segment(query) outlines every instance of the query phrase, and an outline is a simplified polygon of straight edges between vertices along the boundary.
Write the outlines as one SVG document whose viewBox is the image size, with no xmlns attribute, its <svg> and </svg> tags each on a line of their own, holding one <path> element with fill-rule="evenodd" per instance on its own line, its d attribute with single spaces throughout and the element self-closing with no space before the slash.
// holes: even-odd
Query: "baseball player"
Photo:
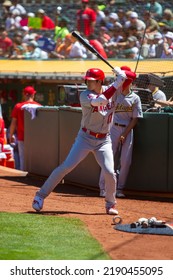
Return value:
<svg viewBox="0 0 173 280">
<path fill-rule="evenodd" d="M 133 127 L 137 124 L 138 118 L 142 118 L 143 116 L 142 110 L 141 101 L 138 95 L 134 93 L 131 87 L 132 82 L 136 79 L 136 73 L 132 72 L 130 68 L 126 66 L 122 66 L 121 69 L 131 71 L 132 75 L 131 74 L 131 79 L 126 80 L 123 84 L 121 88 L 119 88 L 120 94 L 117 94 L 115 112 L 113 121 L 113 125 L 111 129 L 111 133 L 112 145 L 114 156 L 116 154 L 121 144 L 122 145 L 120 159 L 120 168 L 118 178 L 117 189 L 116 196 L 120 198 L 124 198 L 125 196 L 123 192 L 125 185 L 130 166 L 132 157 L 133 139 Z M 100 196 L 105 196 L 105 182 L 104 173 L 102 169 L 100 176 L 99 182 L 100 192 Z"/>
<path fill-rule="evenodd" d="M 25 170 L 24 165 L 24 108 L 29 105 L 35 107 L 35 108 L 42 105 L 34 100 L 35 94 L 36 94 L 36 90 L 31 86 L 28 86 L 23 89 L 23 93 L 24 101 L 22 101 L 16 104 L 13 109 L 11 114 L 11 118 L 12 118 L 9 130 L 9 142 L 12 146 L 16 141 L 15 133 L 17 133 L 18 149 L 19 153 L 20 165 L 20 170 Z"/>
<path fill-rule="evenodd" d="M 105 202 L 106 213 L 112 215 L 117 215 L 115 192 L 116 192 L 116 176 L 114 170 L 114 163 L 110 133 L 112 122 L 113 113 L 115 109 L 115 104 L 114 100 L 116 96 L 117 89 L 124 83 L 130 73 L 125 73 L 129 71 L 123 71 L 118 67 L 113 70 L 116 74 L 115 81 L 109 86 L 103 86 L 105 75 L 103 71 L 97 68 L 92 68 L 87 71 L 84 79 L 87 86 L 87 89 L 80 94 L 80 102 L 82 110 L 82 115 L 81 126 L 75 141 L 67 157 L 63 163 L 56 168 L 54 170 L 45 182 L 40 190 L 36 194 L 33 201 L 32 206 L 36 211 L 40 211 L 43 206 L 44 200 L 54 189 L 63 178 L 66 175 L 70 172 L 91 152 L 93 153 L 98 163 L 101 167 L 104 173 L 106 193 Z"/>
</svg>

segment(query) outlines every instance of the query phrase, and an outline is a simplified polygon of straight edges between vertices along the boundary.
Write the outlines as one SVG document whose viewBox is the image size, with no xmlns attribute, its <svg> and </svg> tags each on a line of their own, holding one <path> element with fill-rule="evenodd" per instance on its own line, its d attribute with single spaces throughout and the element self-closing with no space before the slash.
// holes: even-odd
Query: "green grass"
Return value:
<svg viewBox="0 0 173 280">
<path fill-rule="evenodd" d="M 104 251 L 101 246 L 90 234 L 85 226 L 85 224 L 78 219 L 51 216 L 47 216 L 32 214 L 3 213 L 0 213 L 0 259 L 3 260 L 72 260 L 109 260 L 110 258 Z"/>
</svg>

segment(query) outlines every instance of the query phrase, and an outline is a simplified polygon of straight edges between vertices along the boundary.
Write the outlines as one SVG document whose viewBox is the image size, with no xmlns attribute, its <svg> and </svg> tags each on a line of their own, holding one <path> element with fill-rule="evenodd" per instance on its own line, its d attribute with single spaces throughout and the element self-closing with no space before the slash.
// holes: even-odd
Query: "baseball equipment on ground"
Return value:
<svg viewBox="0 0 173 280">
<path fill-rule="evenodd" d="M 122 218 L 121 217 L 116 215 L 116 216 L 113 217 L 113 222 L 115 225 L 123 223 L 122 222 Z"/>
<path fill-rule="evenodd" d="M 142 223 L 142 228 L 155 227 L 161 227 L 165 226 L 166 222 L 161 220 L 158 220 L 154 217 L 151 218 L 147 220 L 149 221 L 147 222 L 143 224 Z"/>
<path fill-rule="evenodd" d="M 104 62 L 112 69 L 114 69 L 114 67 L 103 57 L 98 52 L 93 46 L 89 44 L 87 40 L 82 37 L 77 31 L 72 31 L 72 33 L 71 33 L 73 37 L 75 37 L 84 47 L 90 51 Z"/>
<path fill-rule="evenodd" d="M 148 219 L 146 218 L 139 218 L 138 221 L 131 223 L 130 226 L 132 228 L 137 228 L 135 227 L 140 226 L 144 223 L 148 223 Z"/>
<path fill-rule="evenodd" d="M 162 227 L 166 226 L 166 222 L 161 220 L 158 220 L 154 217 L 152 217 L 148 219 L 146 218 L 141 218 L 137 220 L 139 221 L 130 224 L 131 229 L 132 228 L 137 228 L 135 227 L 141 226 L 141 228 L 156 227 Z"/>
</svg>

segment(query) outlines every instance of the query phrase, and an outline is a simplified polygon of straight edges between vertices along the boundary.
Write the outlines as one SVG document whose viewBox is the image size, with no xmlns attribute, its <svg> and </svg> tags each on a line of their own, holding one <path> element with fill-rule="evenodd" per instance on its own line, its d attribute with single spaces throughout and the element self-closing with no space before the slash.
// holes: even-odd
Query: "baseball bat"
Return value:
<svg viewBox="0 0 173 280">
<path fill-rule="evenodd" d="M 118 147 L 118 151 L 116 155 L 117 159 L 116 157 L 116 168 L 117 178 L 118 178 L 121 166 L 121 159 L 122 145 L 123 145 L 122 142 L 120 142 Z"/>
<path fill-rule="evenodd" d="M 89 42 L 85 39 L 76 31 L 72 31 L 72 33 L 71 33 L 73 37 L 75 37 L 81 44 L 95 55 L 105 63 L 112 69 L 114 69 L 114 67 L 101 55 L 100 54 L 93 46 L 89 44 Z"/>
</svg>

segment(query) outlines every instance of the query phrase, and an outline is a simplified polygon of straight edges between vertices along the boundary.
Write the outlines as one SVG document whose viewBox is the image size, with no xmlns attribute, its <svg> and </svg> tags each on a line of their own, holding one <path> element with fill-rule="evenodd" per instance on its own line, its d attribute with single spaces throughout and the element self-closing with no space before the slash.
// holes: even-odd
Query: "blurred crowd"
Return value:
<svg viewBox="0 0 173 280">
<path fill-rule="evenodd" d="M 5 0 L 1 5 L 2 7 L 0 15 L 1 24 L 0 27 L 0 59 L 41 59 L 45 60 L 50 59 L 94 59 L 98 58 L 82 46 L 71 34 L 72 30 L 76 30 L 105 58 L 124 59 L 148 59 L 173 58 L 173 6 L 172 1 L 128 1 L 128 6 L 126 1 L 121 1 L 123 5 L 116 4 L 120 1 L 100 1 L 86 0 L 74 1 L 73 8 L 70 17 L 68 11 L 68 4 L 60 6 L 52 6 L 52 11 L 41 8 L 39 8 L 33 13 L 32 5 L 26 7 L 20 0 Z M 69 2 L 69 9 L 72 7 Z"/>
</svg>

